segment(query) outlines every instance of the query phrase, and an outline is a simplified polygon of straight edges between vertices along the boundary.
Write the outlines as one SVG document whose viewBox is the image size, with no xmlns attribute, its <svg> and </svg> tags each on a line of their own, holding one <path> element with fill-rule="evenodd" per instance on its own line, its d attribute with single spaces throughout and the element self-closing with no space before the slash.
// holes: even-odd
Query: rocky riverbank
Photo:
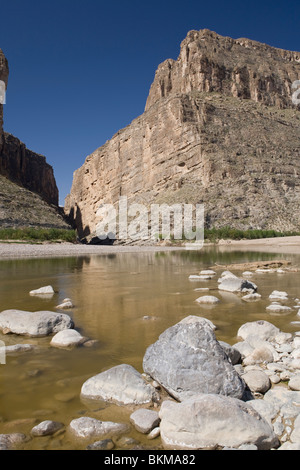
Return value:
<svg viewBox="0 0 300 470">
<path fill-rule="evenodd" d="M 177 251 L 184 250 L 185 246 L 168 246 L 164 243 L 158 244 L 153 246 L 149 245 L 142 246 L 136 245 L 90 245 L 76 244 L 64 242 L 60 243 L 49 243 L 45 242 L 37 243 L 28 243 L 12 241 L 7 243 L 0 242 L 0 259 L 48 258 L 53 257 L 87 256 L 98 254 L 123 253 L 137 253 L 146 252 Z M 205 243 L 203 247 L 216 246 L 220 252 L 233 250 L 238 251 L 259 251 L 269 253 L 273 253 L 300 254 L 300 236 L 292 236 L 288 237 L 282 237 L 252 240 L 221 240 L 217 243 Z"/>
<path fill-rule="evenodd" d="M 32 421 L 32 427 L 27 433 L 17 432 L 0 434 L 0 449 L 18 449 L 34 447 L 34 440 L 47 436 L 53 439 L 66 436 L 76 441 L 81 448 L 92 449 L 171 449 L 194 450 L 199 449 L 300 450 L 300 331 L 286 333 L 268 321 L 260 320 L 243 324 L 236 333 L 238 341 L 231 345 L 217 339 L 218 329 L 209 319 L 195 315 L 189 315 L 163 332 L 156 341 L 145 350 L 140 372 L 129 364 L 120 364 L 88 378 L 81 383 L 80 400 L 86 410 L 83 416 L 62 423 L 54 420 Z M 77 330 L 71 316 L 63 312 L 74 307 L 71 299 L 64 299 L 55 312 L 26 312 L 18 310 L 7 310 L 0 313 L 0 330 L 10 338 L 9 345 L 1 348 L 0 358 L 10 354 L 28 354 L 35 349 L 34 338 L 49 337 L 49 347 L 67 349 L 70 355 L 75 348 L 90 346 L 94 341 Z M 248 302 L 260 300 L 259 287 L 250 280 L 250 272 L 241 279 L 228 270 L 219 274 L 218 290 L 231 292 Z M 88 412 L 104 403 L 112 403 L 120 409 L 125 409 L 127 418 L 118 422 L 101 420 Z M 269 295 L 270 305 L 280 308 L 288 296 L 287 292 L 274 291 Z M 45 296 L 54 295 L 50 286 L 29 292 L 33 295 Z M 215 296 L 199 295 L 198 302 L 212 303 L 211 296 L 218 300 L 217 291 Z M 199 276 L 217 277 L 217 273 L 211 270 L 200 271 Z M 132 430 L 142 437 L 140 442 L 129 437 Z M 300 307 L 299 299 L 294 299 L 295 303 Z M 145 437 L 149 443 L 145 446 Z"/>
</svg>

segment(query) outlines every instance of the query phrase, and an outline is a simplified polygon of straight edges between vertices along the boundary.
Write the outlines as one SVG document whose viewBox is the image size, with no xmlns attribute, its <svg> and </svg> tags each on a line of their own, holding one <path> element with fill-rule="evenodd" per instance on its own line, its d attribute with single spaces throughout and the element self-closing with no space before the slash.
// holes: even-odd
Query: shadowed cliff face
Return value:
<svg viewBox="0 0 300 470">
<path fill-rule="evenodd" d="M 9 74 L 8 63 L 1 49 L 0 50 L 0 80 L 4 82 L 7 88 L 8 74 Z M 3 143 L 3 104 L 0 103 L 0 154 L 1 154 Z"/>
<path fill-rule="evenodd" d="M 12 181 L 19 184 L 25 188 L 38 194 L 48 203 L 57 206 L 59 197 L 52 167 L 46 162 L 46 158 L 29 150 L 21 141 L 12 135 L 4 132 L 2 151 L 0 157 L 0 174 Z"/>
<path fill-rule="evenodd" d="M 245 39 L 236 40 L 225 38 L 207 30 L 190 32 L 182 43 L 180 54 L 176 62 L 169 59 L 159 66 L 152 84 L 144 113 L 88 157 L 82 167 L 75 172 L 71 191 L 65 202 L 65 212 L 81 223 L 78 227 L 81 236 L 94 232 L 98 221 L 96 215 L 100 203 L 117 203 L 120 196 L 127 196 L 129 202 L 152 203 L 203 203 L 205 207 L 206 227 L 230 225 L 237 228 L 270 228 L 278 230 L 300 230 L 300 115 L 299 108 L 292 103 L 292 82 L 300 78 L 300 53 L 285 51 Z"/>
<path fill-rule="evenodd" d="M 52 167 L 46 162 L 46 158 L 29 150 L 19 139 L 3 131 L 3 111 L 6 105 L 0 105 L 0 228 L 19 228 L 28 227 L 69 229 L 70 227 L 61 211 L 58 207 L 58 190 L 55 180 Z M 9 70 L 7 61 L 2 51 L 0 49 L 0 78 L 7 87 Z"/>
<path fill-rule="evenodd" d="M 58 189 L 56 184 L 52 167 L 46 162 L 46 158 L 29 150 L 19 139 L 10 134 L 4 132 L 3 127 L 3 110 L 6 107 L 0 104 L 0 174 L 13 182 L 18 184 L 29 190 L 34 192 L 41 196 L 47 203 L 58 206 Z M 9 71 L 8 63 L 3 53 L 0 48 L 0 78 L 7 87 Z"/>
</svg>

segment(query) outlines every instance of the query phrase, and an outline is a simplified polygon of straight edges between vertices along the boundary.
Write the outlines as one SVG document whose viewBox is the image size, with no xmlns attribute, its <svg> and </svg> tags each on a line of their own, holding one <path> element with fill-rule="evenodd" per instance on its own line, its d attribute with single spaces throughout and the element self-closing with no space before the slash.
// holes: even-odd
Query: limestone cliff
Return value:
<svg viewBox="0 0 300 470">
<path fill-rule="evenodd" d="M 58 207 L 58 191 L 52 167 L 46 162 L 46 158 L 26 148 L 25 144 L 12 135 L 3 131 L 3 109 L 6 105 L 0 104 L 0 227 L 20 227 L 29 226 L 70 228 Z M 7 88 L 9 71 L 8 67 L 8 63 L 3 53 L 0 48 L 0 80 L 4 82 Z"/>
<path fill-rule="evenodd" d="M 52 166 L 47 163 L 45 157 L 29 150 L 19 139 L 10 134 L 4 132 L 2 150 L 0 154 L 0 174 L 41 196 L 47 203 L 58 206 L 58 190 L 55 179 Z"/>
<path fill-rule="evenodd" d="M 205 203 L 206 227 L 230 225 L 239 228 L 272 228 L 278 230 L 300 230 L 300 111 L 292 102 L 291 84 L 300 77 L 300 53 L 280 50 L 251 40 L 226 38 L 207 30 L 189 32 L 182 44 L 179 57 L 176 61 L 169 59 L 159 66 L 152 84 L 144 113 L 88 157 L 82 167 L 75 172 L 71 192 L 66 199 L 65 210 L 74 220 L 82 237 L 94 232 L 97 223 L 96 212 L 101 202 L 116 203 L 121 195 L 126 195 L 132 202 L 157 203 Z"/>
<path fill-rule="evenodd" d="M 176 94 L 185 94 L 193 91 L 210 93 L 215 92 L 227 96 L 248 99 L 270 106 L 276 106 L 282 108 L 292 108 L 291 93 L 291 83 L 299 78 L 300 53 L 282 50 L 251 40 L 242 38 L 235 40 L 229 37 L 223 37 L 209 30 L 200 31 L 190 31 L 182 43 L 179 57 L 176 61 L 168 59 L 158 67 L 147 101 L 146 109 L 162 98 Z"/>
<path fill-rule="evenodd" d="M 8 76 L 9 72 L 8 63 L 1 49 L 0 50 L 0 79 L 5 85 L 7 87 Z M 3 106 L 2 101 L 1 99 L 0 106 L 0 154 L 1 154 L 3 143 L 4 138 L 3 133 Z"/>
</svg>

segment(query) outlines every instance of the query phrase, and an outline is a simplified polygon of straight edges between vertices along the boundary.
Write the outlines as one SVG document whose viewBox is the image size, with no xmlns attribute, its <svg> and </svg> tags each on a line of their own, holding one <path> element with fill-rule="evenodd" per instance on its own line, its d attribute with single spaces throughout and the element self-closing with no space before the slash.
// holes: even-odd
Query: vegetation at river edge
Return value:
<svg viewBox="0 0 300 470">
<path fill-rule="evenodd" d="M 51 241 L 76 242 L 76 231 L 69 229 L 61 229 L 51 228 L 47 229 L 41 228 L 19 228 L 15 229 L 11 228 L 0 229 L 0 240 L 9 241 L 7 240 L 22 241 L 29 241 L 36 242 Z"/>
<path fill-rule="evenodd" d="M 11 241 L 30 242 L 34 243 L 41 242 L 66 242 L 75 243 L 77 239 L 77 230 L 67 229 L 48 228 L 50 229 L 29 227 L 27 228 L 4 228 L 0 229 L 0 241 Z M 273 230 L 262 230 L 256 229 L 242 230 L 234 228 L 226 226 L 228 227 L 205 229 L 204 232 L 204 240 L 207 242 L 211 242 L 216 243 L 220 240 L 247 240 L 281 237 L 300 235 L 300 232 L 280 232 Z M 175 240 L 171 233 L 170 241 L 176 243 L 181 242 L 181 240 Z M 162 241 L 165 237 L 161 233 L 158 237 Z M 187 240 L 183 237 L 183 241 Z"/>
<path fill-rule="evenodd" d="M 280 232 L 275 230 L 267 229 L 254 229 L 242 230 L 225 226 L 226 227 L 206 229 L 204 231 L 204 239 L 211 242 L 215 242 L 222 239 L 238 240 L 247 239 L 251 240 L 256 239 L 270 238 L 291 236 L 295 236 L 300 235 L 300 232 L 292 231 L 284 232 Z"/>
<path fill-rule="evenodd" d="M 296 236 L 300 236 L 300 232 L 294 231 L 286 231 L 282 232 L 270 229 L 253 229 L 243 230 L 234 228 L 226 226 L 219 228 L 204 229 L 204 241 L 207 242 L 217 243 L 220 240 L 249 240 L 280 237 Z M 192 236 L 190 240 L 188 240 L 183 234 L 183 239 L 181 240 L 174 239 L 173 233 L 171 234 L 170 239 L 171 242 L 176 243 L 183 241 L 190 241 L 193 242 Z M 168 238 L 159 233 L 158 239 L 161 240 Z"/>
</svg>

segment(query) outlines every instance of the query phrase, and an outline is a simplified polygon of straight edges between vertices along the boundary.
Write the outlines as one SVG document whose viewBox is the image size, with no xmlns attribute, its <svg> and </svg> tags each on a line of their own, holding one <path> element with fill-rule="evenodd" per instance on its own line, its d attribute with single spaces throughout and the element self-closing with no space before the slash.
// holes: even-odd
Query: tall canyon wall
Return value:
<svg viewBox="0 0 300 470">
<path fill-rule="evenodd" d="M 209 30 L 190 31 L 182 43 L 178 60 L 168 59 L 159 66 L 149 93 L 144 113 L 90 155 L 74 174 L 72 189 L 65 202 L 65 211 L 74 221 L 82 238 L 94 233 L 98 222 L 96 214 L 101 203 L 117 203 L 120 196 L 127 196 L 130 202 L 155 203 L 204 203 L 206 227 L 230 226 L 243 229 L 254 228 L 270 228 L 283 231 L 300 229 L 300 110 L 292 101 L 292 83 L 300 77 L 300 53 L 282 50 L 247 39 L 234 39 L 221 36 Z"/>
<path fill-rule="evenodd" d="M 3 104 L 1 99 L 0 108 L 0 228 L 26 227 L 32 226 L 49 228 L 47 227 L 70 228 L 63 215 L 58 207 L 59 199 L 58 189 L 56 183 L 52 166 L 48 164 L 45 157 L 27 149 L 25 144 L 16 137 L 11 134 L 4 132 L 3 125 L 3 114 L 6 104 Z M 7 88 L 9 72 L 8 62 L 0 48 L 0 80 Z"/>
</svg>

